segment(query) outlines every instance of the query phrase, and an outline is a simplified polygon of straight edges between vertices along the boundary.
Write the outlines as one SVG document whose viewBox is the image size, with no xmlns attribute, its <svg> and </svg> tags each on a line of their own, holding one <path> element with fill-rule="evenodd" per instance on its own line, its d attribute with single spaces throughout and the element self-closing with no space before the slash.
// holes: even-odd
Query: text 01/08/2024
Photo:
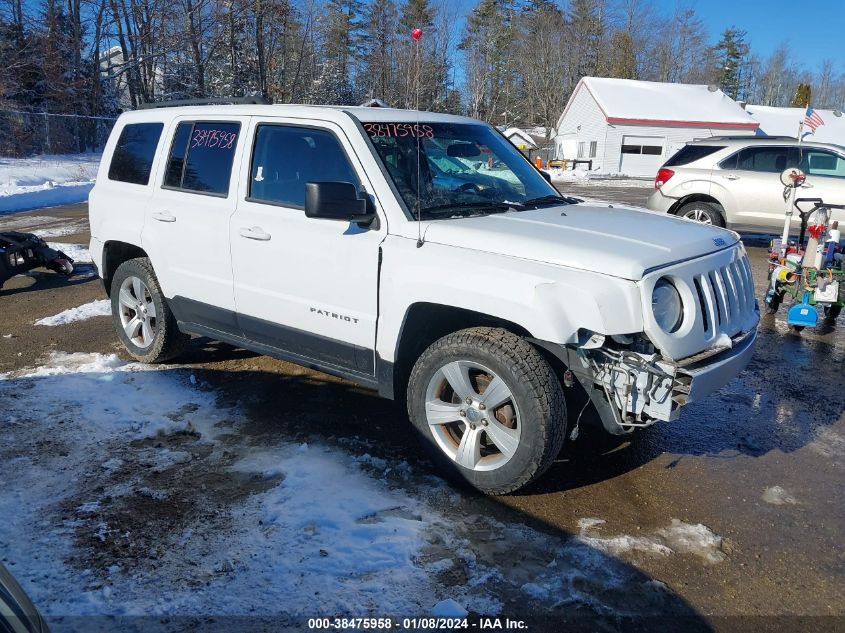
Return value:
<svg viewBox="0 0 845 633">
<path fill-rule="evenodd" d="M 393 619 L 395 618 L 309 618 L 307 628 L 317 630 L 325 629 L 338 630 L 350 629 L 361 630 L 389 630 L 393 629 L 402 630 L 465 630 L 469 629 L 482 630 L 527 630 L 528 626 L 524 621 L 509 618 L 483 617 L 471 622 L 468 618 L 446 618 L 428 617 Z"/>
</svg>

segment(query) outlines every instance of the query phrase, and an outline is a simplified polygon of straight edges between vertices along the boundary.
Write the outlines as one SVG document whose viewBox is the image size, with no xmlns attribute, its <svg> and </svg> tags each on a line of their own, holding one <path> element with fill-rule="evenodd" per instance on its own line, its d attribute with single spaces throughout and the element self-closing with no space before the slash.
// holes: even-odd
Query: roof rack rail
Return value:
<svg viewBox="0 0 845 633">
<path fill-rule="evenodd" d="M 700 139 L 697 139 L 702 141 L 723 140 L 747 140 L 751 139 L 756 140 L 789 140 L 794 141 L 797 137 L 784 135 L 758 135 L 722 135 L 718 136 L 714 136 Z"/>
<path fill-rule="evenodd" d="M 137 109 L 151 109 L 167 107 L 194 106 L 195 105 L 229 105 L 233 104 L 248 105 L 252 104 L 263 105 L 269 105 L 272 103 L 267 99 L 259 95 L 257 96 L 233 97 L 222 97 L 202 98 L 174 100 L 154 102 L 139 104 Z"/>
</svg>

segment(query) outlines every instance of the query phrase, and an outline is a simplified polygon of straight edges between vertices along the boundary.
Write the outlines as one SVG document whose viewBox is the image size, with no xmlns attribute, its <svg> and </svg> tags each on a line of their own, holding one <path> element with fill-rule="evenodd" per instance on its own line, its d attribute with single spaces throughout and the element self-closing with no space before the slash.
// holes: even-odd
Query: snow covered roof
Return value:
<svg viewBox="0 0 845 633">
<path fill-rule="evenodd" d="M 802 108 L 776 107 L 767 106 L 747 105 L 746 110 L 751 117 L 760 123 L 760 131 L 769 136 L 784 136 L 797 137 L 799 125 L 804 118 L 806 110 Z M 845 145 L 845 117 L 840 111 L 832 110 L 815 110 L 824 122 L 824 125 L 818 127 L 815 133 L 806 136 L 804 140 Z"/>
<path fill-rule="evenodd" d="M 529 133 L 519 128 L 512 127 L 507 129 L 503 133 L 505 137 L 506 137 L 518 146 L 524 145 L 529 149 L 537 149 L 538 146 Z"/>
<path fill-rule="evenodd" d="M 559 128 L 579 91 L 587 90 L 596 102 L 609 123 L 663 126 L 706 127 L 752 129 L 758 127 L 758 123 L 750 118 L 736 102 L 718 89 L 714 90 L 704 85 L 679 84 L 608 78 L 583 77 L 577 86 L 558 123 Z"/>
</svg>

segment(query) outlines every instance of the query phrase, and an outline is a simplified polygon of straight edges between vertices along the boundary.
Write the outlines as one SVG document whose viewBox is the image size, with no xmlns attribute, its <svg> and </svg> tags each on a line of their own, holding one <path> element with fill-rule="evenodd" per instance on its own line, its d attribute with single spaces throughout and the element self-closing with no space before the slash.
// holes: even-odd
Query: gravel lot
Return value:
<svg viewBox="0 0 845 633">
<path fill-rule="evenodd" d="M 640 620 L 640 630 L 843 630 L 845 626 L 845 505 L 842 500 L 845 465 L 844 321 L 798 335 L 788 332 L 782 313 L 762 319 L 756 353 L 745 373 L 707 401 L 688 407 L 677 422 L 659 424 L 619 444 L 587 431 L 568 445 L 540 484 L 524 494 L 491 499 L 441 484 L 421 459 L 404 414 L 396 405 L 339 379 L 198 338 L 178 364 L 166 370 L 195 390 L 197 396 L 167 414 L 173 422 L 193 411 L 222 411 L 230 426 L 211 448 L 200 431 L 104 440 L 87 450 L 63 441 L 62 399 L 49 388 L 25 425 L 14 402 L 40 385 L 15 373 L 50 364 L 51 353 L 122 354 L 108 317 L 100 316 L 47 328 L 33 322 L 105 297 L 101 284 L 84 264 L 69 282 L 46 272 L 15 278 L 0 291 L 0 373 L 11 372 L 3 391 L 7 420 L 0 419 L 0 480 L 16 484 L 0 490 L 0 512 L 22 502 L 8 491 L 18 485 L 25 504 L 39 504 L 25 495 L 33 469 L 73 468 L 67 460 L 116 458 L 124 467 L 94 466 L 77 480 L 68 480 L 39 517 L 39 525 L 58 534 L 44 550 L 8 522 L 0 531 L 0 557 L 33 595 L 57 630 L 82 630 L 80 620 L 65 616 L 84 598 L 94 614 L 148 613 L 165 630 L 189 625 L 171 615 L 189 616 L 193 627 L 207 615 L 264 615 L 280 631 L 288 614 L 331 615 L 340 598 L 298 583 L 272 572 L 245 588 L 239 570 L 286 554 L 265 544 L 218 569 L 209 562 L 219 538 L 244 541 L 240 517 L 253 499 L 268 501 L 279 480 L 240 474 L 232 465 L 257 452 L 304 442 L 364 460 L 361 473 L 403 500 L 394 514 L 422 513 L 426 543 L 416 564 L 436 580 L 433 591 L 469 606 L 499 600 L 501 616 L 526 618 L 535 630 L 611 630 L 630 617 L 676 616 L 685 620 Z M 40 210 L 0 218 L 0 227 L 47 230 L 51 242 L 85 245 L 88 240 L 85 205 Z M 632 204 L 643 203 L 649 189 L 591 185 L 566 187 L 565 193 Z M 56 596 L 65 581 L 40 573 L 39 551 L 73 574 L 87 578 L 76 595 Z M 764 293 L 765 253 L 757 241 L 748 242 L 760 298 Z M 345 479 L 339 479 L 315 505 L 331 504 L 344 497 Z M 419 590 L 406 577 L 383 589 L 388 597 Z M 171 596 L 193 593 L 205 601 L 176 603 Z M 280 533 L 277 540 L 299 543 L 296 534 Z M 419 616 L 438 600 L 419 600 Z M 189 456 L 161 462 L 163 452 Z M 448 560 L 438 572 L 425 561 Z M 370 556 L 381 546 L 373 543 L 361 556 Z M 378 601 L 363 609 L 376 616 Z M 125 543 L 112 534 L 132 534 Z M 140 371 L 131 380 L 150 380 Z"/>
</svg>

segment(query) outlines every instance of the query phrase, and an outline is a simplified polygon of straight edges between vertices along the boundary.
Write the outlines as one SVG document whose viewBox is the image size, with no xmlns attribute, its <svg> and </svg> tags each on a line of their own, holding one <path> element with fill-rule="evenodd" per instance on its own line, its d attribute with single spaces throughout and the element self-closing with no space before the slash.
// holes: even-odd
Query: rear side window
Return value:
<svg viewBox="0 0 845 633">
<path fill-rule="evenodd" d="M 360 188 L 360 182 L 340 143 L 332 133 L 326 130 L 293 126 L 271 125 L 259 125 L 257 129 L 251 168 L 249 200 L 297 208 L 304 208 L 305 190 L 306 183 L 331 181 L 348 182 Z"/>
<path fill-rule="evenodd" d="M 108 176 L 109 180 L 141 185 L 147 185 L 151 174 L 152 165 L 156 150 L 163 128 L 163 123 L 140 123 L 126 125 L 122 130 L 113 154 L 109 168 Z"/>
<path fill-rule="evenodd" d="M 720 150 L 724 149 L 724 146 L 688 145 L 682 148 L 665 163 L 665 167 L 684 166 L 713 154 Z"/>
<path fill-rule="evenodd" d="M 225 197 L 228 193 L 234 155 L 240 130 L 240 124 L 233 122 L 182 122 L 177 127 L 169 155 L 164 182 L 165 187 Z"/>
</svg>

